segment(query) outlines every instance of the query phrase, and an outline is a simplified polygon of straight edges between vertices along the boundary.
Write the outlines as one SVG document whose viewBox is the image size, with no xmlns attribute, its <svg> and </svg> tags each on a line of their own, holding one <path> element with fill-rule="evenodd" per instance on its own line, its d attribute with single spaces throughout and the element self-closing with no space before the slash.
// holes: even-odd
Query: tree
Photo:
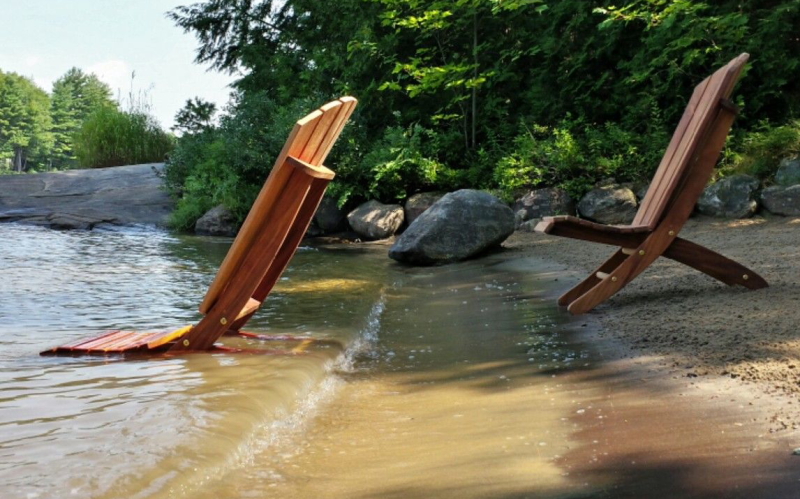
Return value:
<svg viewBox="0 0 800 499">
<path fill-rule="evenodd" d="M 71 68 L 64 75 L 54 82 L 51 101 L 52 130 L 54 139 L 53 156 L 53 162 L 55 167 L 64 167 L 75 163 L 75 155 L 73 143 L 75 135 L 89 116 L 99 108 L 104 107 L 116 108 L 117 104 L 111 98 L 112 93 L 108 85 L 99 80 L 94 74 L 87 74 L 77 68 Z"/>
<path fill-rule="evenodd" d="M 213 125 L 212 122 L 216 109 L 216 104 L 206 101 L 204 101 L 198 97 L 186 101 L 184 107 L 177 112 L 175 118 L 176 125 L 171 130 L 180 131 L 186 134 L 196 134 L 211 129 Z"/>
<path fill-rule="evenodd" d="M 0 156 L 11 160 L 13 170 L 19 172 L 25 171 L 29 166 L 29 159 L 45 164 L 45 158 L 52 146 L 51 121 L 49 110 L 50 101 L 47 93 L 38 87 L 29 79 L 14 73 L 4 73 L 0 70 Z"/>
</svg>

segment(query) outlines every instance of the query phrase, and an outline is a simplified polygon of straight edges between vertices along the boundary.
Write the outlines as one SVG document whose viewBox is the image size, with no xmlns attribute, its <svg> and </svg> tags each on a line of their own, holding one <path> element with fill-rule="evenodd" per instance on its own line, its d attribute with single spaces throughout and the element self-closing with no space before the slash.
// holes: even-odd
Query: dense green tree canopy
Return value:
<svg viewBox="0 0 800 499">
<path fill-rule="evenodd" d="M 800 3 L 796 0 L 746 1 L 629 0 L 619 3 L 596 0 L 339 0 L 331 3 L 314 0 L 206 0 L 171 11 L 170 18 L 200 41 L 197 61 L 242 75 L 236 84 L 241 103 L 254 94 L 266 95 L 280 108 L 310 96 L 319 102 L 348 92 L 362 101 L 344 144 L 333 151 L 341 158 L 335 191 L 343 202 L 349 198 L 378 197 L 387 201 L 422 189 L 476 186 L 508 189 L 542 184 L 562 185 L 578 193 L 605 175 L 632 181 L 650 176 L 695 84 L 739 53 L 751 52 L 751 62 L 736 97 L 743 110 L 727 158 L 733 162 L 746 132 L 794 122 L 800 112 L 800 37 Z M 243 113 L 243 107 L 237 104 L 230 113 Z"/>
<path fill-rule="evenodd" d="M 74 162 L 75 158 L 73 143 L 74 137 L 85 121 L 93 112 L 102 107 L 117 107 L 116 102 L 112 100 L 110 87 L 101 81 L 93 74 L 87 74 L 77 68 L 71 68 L 64 75 L 54 82 L 51 100 L 52 131 L 54 138 L 54 144 L 52 154 L 55 166 L 66 166 Z"/>
<path fill-rule="evenodd" d="M 51 121 L 49 111 L 50 100 L 47 94 L 27 78 L 14 73 L 4 73 L 0 71 L 0 160 L 11 161 L 11 165 L 14 170 L 20 172 L 26 170 L 29 159 L 39 159 L 53 142 L 50 130 Z"/>
</svg>

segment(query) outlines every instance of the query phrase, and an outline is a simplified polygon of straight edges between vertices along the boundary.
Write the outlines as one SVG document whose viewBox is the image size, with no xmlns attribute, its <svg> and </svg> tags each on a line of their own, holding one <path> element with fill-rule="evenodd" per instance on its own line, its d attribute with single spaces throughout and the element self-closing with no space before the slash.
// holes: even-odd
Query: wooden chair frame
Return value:
<svg viewBox="0 0 800 499">
<path fill-rule="evenodd" d="M 166 350 L 171 353 L 210 350 L 223 334 L 238 332 L 256 312 L 284 271 L 305 234 L 329 182 L 334 178 L 334 172 L 325 167 L 323 163 L 357 104 L 353 97 L 344 97 L 327 104 L 297 122 L 265 183 L 199 308 L 204 316 L 197 325 L 174 330 L 153 332 L 113 331 L 48 350 L 41 354 L 67 354 L 147 352 Z"/>
<path fill-rule="evenodd" d="M 591 274 L 559 298 L 558 303 L 574 314 L 581 314 L 589 311 L 615 294 L 654 262 L 661 255 L 692 267 L 728 285 L 741 285 L 750 289 L 757 289 L 769 286 L 764 279 L 750 269 L 711 250 L 678 236 L 710 178 L 737 112 L 729 98 L 748 58 L 748 54 L 741 54 L 698 85 L 695 90 L 643 201 L 631 225 L 612 226 L 595 223 L 570 216 L 546 217 L 534 228 L 537 232 L 621 247 Z"/>
</svg>

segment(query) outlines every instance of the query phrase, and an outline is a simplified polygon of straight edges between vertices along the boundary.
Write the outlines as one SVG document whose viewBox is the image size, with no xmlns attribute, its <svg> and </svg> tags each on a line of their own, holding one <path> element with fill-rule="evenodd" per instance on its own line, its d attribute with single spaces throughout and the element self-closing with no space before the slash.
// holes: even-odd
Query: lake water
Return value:
<svg viewBox="0 0 800 499">
<path fill-rule="evenodd" d="M 557 372 L 590 364 L 589 353 L 564 333 L 543 279 L 554 280 L 533 262 L 498 256 L 437 268 L 405 268 L 386 258 L 386 246 L 359 245 L 301 248 L 279 284 L 247 329 L 262 334 L 300 334 L 328 340 L 295 355 L 195 354 L 180 357 L 126 360 L 116 357 L 39 357 L 40 350 L 108 329 L 163 329 L 191 324 L 199 318 L 196 308 L 231 242 L 227 239 L 178 236 L 162 231 L 133 228 L 62 232 L 31 226 L 0 224 L 0 495 L 3 499 L 73 497 L 119 498 L 360 497 L 511 497 L 532 487 L 553 497 L 583 488 L 555 464 L 569 446 L 575 423 L 563 416 L 580 404 L 558 384 Z M 291 351 L 297 344 L 224 338 L 226 344 Z M 539 401 L 535 415 L 528 412 L 531 400 Z"/>
</svg>

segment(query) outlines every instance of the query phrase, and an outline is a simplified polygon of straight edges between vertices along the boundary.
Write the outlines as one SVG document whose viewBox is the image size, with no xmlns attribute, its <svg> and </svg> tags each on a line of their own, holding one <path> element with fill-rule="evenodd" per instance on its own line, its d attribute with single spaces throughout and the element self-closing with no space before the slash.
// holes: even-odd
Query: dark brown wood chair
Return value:
<svg viewBox="0 0 800 499">
<path fill-rule="evenodd" d="M 741 54 L 699 84 L 695 89 L 633 222 L 625 226 L 608 226 L 569 216 L 546 217 L 534 228 L 537 232 L 621 247 L 613 255 L 585 279 L 559 298 L 558 303 L 575 315 L 588 312 L 621 289 L 661 256 L 683 263 L 729 285 L 741 285 L 751 289 L 767 287 L 766 281 L 753 271 L 711 250 L 678 236 L 710 178 L 738 109 L 729 99 L 749 55 Z"/>
<path fill-rule="evenodd" d="M 353 97 L 345 97 L 327 104 L 298 121 L 291 132 L 270 174 L 224 260 L 199 309 L 204 316 L 197 325 L 166 331 L 109 331 L 99 336 L 80 340 L 48 350 L 41 354 L 92 354 L 202 351 L 214 348 L 214 344 L 223 334 L 237 333 L 259 308 L 289 263 L 305 233 L 328 185 L 335 175 L 323 163 L 357 104 Z"/>
</svg>

